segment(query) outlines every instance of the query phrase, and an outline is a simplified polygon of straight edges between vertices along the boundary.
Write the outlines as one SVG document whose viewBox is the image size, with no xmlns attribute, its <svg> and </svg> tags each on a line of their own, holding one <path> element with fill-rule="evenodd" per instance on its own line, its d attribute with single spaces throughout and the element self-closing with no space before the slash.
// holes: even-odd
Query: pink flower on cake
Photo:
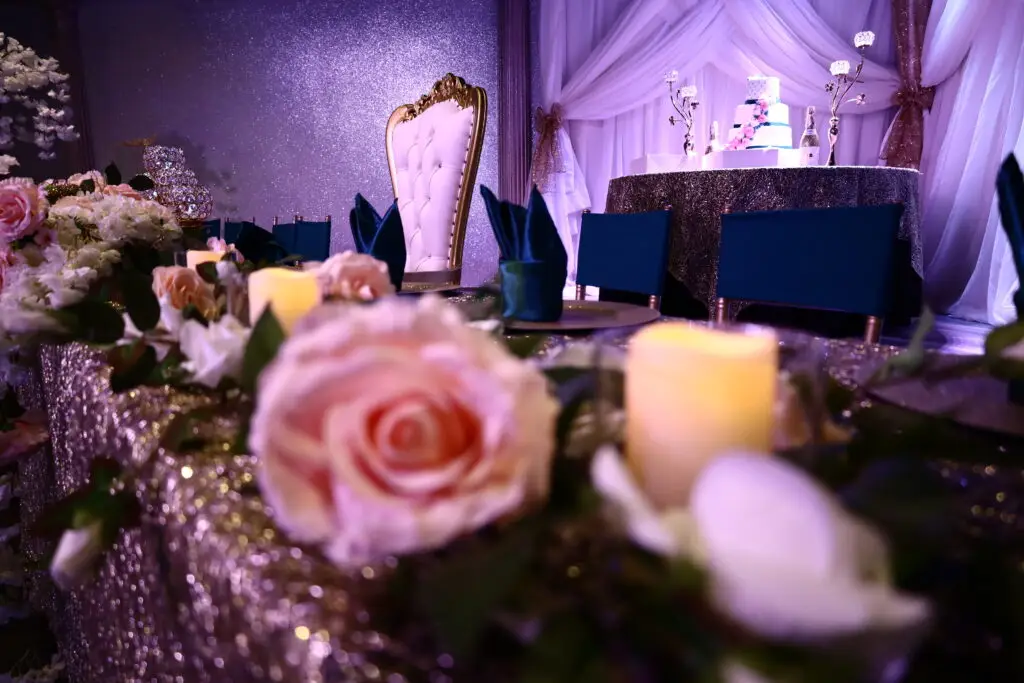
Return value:
<svg viewBox="0 0 1024 683">
<path fill-rule="evenodd" d="M 763 123 L 767 121 L 767 117 L 762 114 L 757 117 L 757 122 L 759 123 Z"/>
<path fill-rule="evenodd" d="M 350 250 L 330 257 L 315 269 L 323 297 L 349 301 L 370 301 L 396 292 L 390 278 L 387 264 L 366 254 L 360 254 Z"/>
<path fill-rule="evenodd" d="M 0 244 L 8 244 L 23 238 L 33 236 L 42 225 L 46 215 L 47 204 L 36 185 L 27 179 L 13 179 L 0 182 Z"/>
<path fill-rule="evenodd" d="M 330 315 L 312 316 L 282 345 L 274 362 L 262 373 L 249 444 L 259 463 L 258 482 L 279 526 L 297 541 L 320 544 L 331 561 L 347 567 L 437 548 L 495 521 L 511 518 L 547 497 L 558 404 L 549 396 L 545 378 L 531 365 L 516 358 L 484 332 L 468 326 L 457 309 L 432 296 L 413 301 L 392 296 L 369 306 L 331 306 Z"/>
<path fill-rule="evenodd" d="M 744 138 L 752 138 L 754 134 L 755 130 L 753 126 L 749 124 L 745 124 L 742 129 L 742 134 Z"/>
</svg>

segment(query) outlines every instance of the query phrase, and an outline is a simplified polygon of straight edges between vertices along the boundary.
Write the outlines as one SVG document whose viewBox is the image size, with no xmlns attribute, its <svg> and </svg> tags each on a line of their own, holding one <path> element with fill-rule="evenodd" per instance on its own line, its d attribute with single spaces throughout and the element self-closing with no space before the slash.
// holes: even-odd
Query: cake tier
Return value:
<svg viewBox="0 0 1024 683">
<path fill-rule="evenodd" d="M 800 165 L 800 149 L 793 149 L 762 148 L 731 151 L 717 151 L 703 156 L 703 169 L 708 170 L 777 167 L 795 167 Z"/>
<path fill-rule="evenodd" d="M 747 100 L 751 100 L 766 99 L 772 102 L 777 102 L 780 98 L 780 82 L 778 77 L 753 76 L 747 78 Z"/>
<path fill-rule="evenodd" d="M 766 118 L 768 123 L 786 125 L 790 124 L 789 115 L 789 109 L 788 105 L 781 103 L 776 103 L 769 106 Z M 734 124 L 741 125 L 752 122 L 754 109 L 759 107 L 754 103 L 746 103 L 736 106 Z"/>
<path fill-rule="evenodd" d="M 792 130 L 789 125 L 781 124 L 765 124 L 756 130 L 752 140 L 746 147 L 750 148 L 769 147 L 787 149 L 792 147 Z M 740 126 L 734 126 L 729 132 L 729 141 L 740 138 L 742 134 Z"/>
</svg>

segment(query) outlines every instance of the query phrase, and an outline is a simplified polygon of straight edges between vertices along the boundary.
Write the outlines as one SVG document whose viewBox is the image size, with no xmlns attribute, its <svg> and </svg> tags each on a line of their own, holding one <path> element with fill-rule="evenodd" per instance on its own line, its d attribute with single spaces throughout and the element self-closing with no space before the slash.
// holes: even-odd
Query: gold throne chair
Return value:
<svg viewBox="0 0 1024 683">
<path fill-rule="evenodd" d="M 391 115 L 386 129 L 386 148 L 393 189 L 402 220 L 407 254 L 403 290 L 425 290 L 459 286 L 461 282 L 463 250 L 468 216 L 479 164 L 487 117 L 487 96 L 482 88 L 470 86 L 464 80 L 449 73 L 436 83 L 431 91 L 414 103 L 399 106 Z"/>
</svg>

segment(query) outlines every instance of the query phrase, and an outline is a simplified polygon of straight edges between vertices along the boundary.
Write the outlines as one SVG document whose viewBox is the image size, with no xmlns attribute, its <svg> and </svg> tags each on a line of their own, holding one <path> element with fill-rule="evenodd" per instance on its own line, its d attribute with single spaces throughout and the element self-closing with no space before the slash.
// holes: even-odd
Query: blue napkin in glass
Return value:
<svg viewBox="0 0 1024 683">
<path fill-rule="evenodd" d="M 481 186 L 481 193 L 500 252 L 499 264 L 503 302 L 502 317 L 532 322 L 553 322 L 561 318 L 563 304 L 563 291 L 567 275 L 567 254 L 540 192 L 534 186 L 526 207 L 498 200 L 488 188 Z"/>
<path fill-rule="evenodd" d="M 354 201 L 354 206 L 350 213 L 350 224 L 357 251 L 363 254 L 367 254 L 387 264 L 391 280 L 397 291 L 401 289 L 406 260 L 406 247 L 400 213 L 396 201 L 390 207 L 382 218 L 372 206 L 361 194 L 357 194 Z"/>
<path fill-rule="evenodd" d="M 1024 217 L 1024 176 L 1014 155 L 1010 154 L 1001 166 L 996 182 L 1001 222 L 1008 239 L 1018 276 L 1024 283 Z M 1018 405 L 1024 405 L 1024 380 L 1009 380 L 1009 400 Z M 1013 298 L 1019 321 L 1024 321 L 1024 287 L 1019 287 Z"/>
</svg>

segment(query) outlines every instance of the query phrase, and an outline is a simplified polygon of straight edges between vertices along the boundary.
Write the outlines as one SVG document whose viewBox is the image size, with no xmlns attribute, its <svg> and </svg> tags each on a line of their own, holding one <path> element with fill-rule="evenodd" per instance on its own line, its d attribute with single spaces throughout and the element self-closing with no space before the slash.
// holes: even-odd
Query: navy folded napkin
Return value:
<svg viewBox="0 0 1024 683">
<path fill-rule="evenodd" d="M 563 292 L 567 275 L 567 254 L 542 196 L 535 186 L 532 190 L 526 207 L 498 200 L 488 188 L 481 186 L 481 193 L 500 252 L 499 264 L 503 302 L 503 317 L 531 322 L 553 322 L 561 318 L 563 304 Z"/>
<path fill-rule="evenodd" d="M 1023 283 L 1024 265 L 1024 176 L 1014 155 L 1010 154 L 1001 166 L 996 182 L 999 206 L 1002 226 L 1007 236 L 1018 277 Z M 1018 405 L 1024 405 L 1024 380 L 1010 380 L 1009 385 L 1009 400 Z M 1024 319 L 1024 287 L 1019 287 L 1013 298 L 1019 321 Z"/>
<path fill-rule="evenodd" d="M 350 224 L 357 251 L 371 256 L 387 264 L 390 278 L 397 291 L 400 291 L 405 269 L 406 257 L 406 247 L 401 217 L 396 201 L 390 207 L 382 218 L 372 206 L 361 194 L 357 194 L 354 201 L 354 206 L 350 213 Z"/>
<path fill-rule="evenodd" d="M 235 247 L 247 261 L 257 264 L 269 264 L 276 263 L 288 255 L 287 251 L 275 239 L 272 233 L 248 221 L 242 223 L 235 241 Z"/>
</svg>

